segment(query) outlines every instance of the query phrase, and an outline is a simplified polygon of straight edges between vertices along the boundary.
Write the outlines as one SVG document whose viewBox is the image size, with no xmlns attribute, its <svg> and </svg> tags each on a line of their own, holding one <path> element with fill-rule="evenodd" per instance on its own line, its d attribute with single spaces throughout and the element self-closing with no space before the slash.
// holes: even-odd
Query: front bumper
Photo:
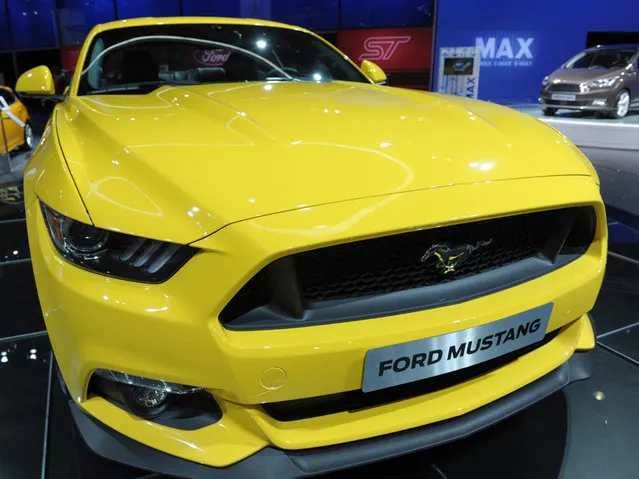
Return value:
<svg viewBox="0 0 639 479">
<path fill-rule="evenodd" d="M 420 451 L 467 437 L 509 417 L 560 390 L 571 383 L 589 378 L 592 372 L 593 350 L 576 353 L 566 362 L 545 376 L 501 399 L 455 419 L 425 426 L 394 434 L 340 445 L 304 450 L 288 451 L 273 447 L 266 447 L 253 455 L 229 467 L 217 468 L 184 460 L 158 451 L 133 440 L 98 422 L 83 412 L 73 401 L 69 401 L 72 413 L 81 435 L 93 452 L 108 459 L 153 472 L 192 479 L 227 479 L 259 477 L 263 479 L 276 479 L 306 477 L 338 471 Z"/>
<path fill-rule="evenodd" d="M 594 339 L 586 313 L 592 308 L 602 282 L 607 246 L 605 214 L 596 182 L 585 175 L 478 183 L 341 203 L 283 213 L 234 224 L 195 244 L 203 250 L 166 283 L 153 285 L 131 283 L 86 272 L 59 259 L 50 241 L 36 200 L 29 201 L 27 211 L 30 246 L 38 291 L 52 345 L 70 395 L 81 410 L 127 437 L 172 456 L 218 468 L 234 465 L 264 450 L 304 451 L 399 433 L 465 415 L 513 393 L 560 367 L 577 351 L 594 348 Z M 277 256 L 342 241 L 344 237 L 363 238 L 415 228 L 415 212 L 424 212 L 424 225 L 443 225 L 451 221 L 578 205 L 592 205 L 597 211 L 598 230 L 589 250 L 578 259 L 552 273 L 505 290 L 454 305 L 398 315 L 336 324 L 280 330 L 243 332 L 225 330 L 218 320 L 218 313 L 249 278 Z M 279 421 L 267 414 L 261 404 L 328 395 L 361 389 L 363 362 L 367 350 L 462 330 L 494 321 L 551 302 L 555 303 L 547 332 L 560 331 L 553 340 L 492 373 L 430 393 L 365 409 L 291 421 Z M 87 397 L 87 385 L 95 368 L 111 369 L 145 377 L 204 387 L 216 398 L 223 416 L 216 424 L 193 430 L 180 430 L 137 418 L 99 396 Z"/>
<path fill-rule="evenodd" d="M 610 111 L 614 110 L 618 92 L 618 88 L 602 88 L 602 89 L 590 91 L 586 93 L 565 92 L 554 92 L 543 89 L 540 96 L 540 105 L 544 108 L 566 109 L 588 111 Z M 575 100 L 561 100 L 552 98 L 552 94 L 567 95 L 575 95 Z"/>
</svg>

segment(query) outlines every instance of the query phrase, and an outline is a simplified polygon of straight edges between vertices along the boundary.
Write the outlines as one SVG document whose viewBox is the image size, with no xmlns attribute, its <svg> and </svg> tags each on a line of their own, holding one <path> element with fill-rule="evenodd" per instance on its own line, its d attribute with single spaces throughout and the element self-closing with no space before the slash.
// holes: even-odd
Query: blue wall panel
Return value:
<svg viewBox="0 0 639 479">
<path fill-rule="evenodd" d="M 315 30 L 336 30 L 338 27 L 338 0 L 297 0 L 293 2 L 289 0 L 262 0 L 259 4 L 257 17 L 292 24 Z"/>
<path fill-rule="evenodd" d="M 115 20 L 115 9 L 114 0 L 57 0 L 59 20 L 61 29 L 62 45 L 72 45 L 82 43 L 87 33 L 97 24 L 104 23 Z"/>
<path fill-rule="evenodd" d="M 359 0 L 341 0 L 342 29 L 377 27 L 431 26 L 433 22 L 432 16 L 434 0 Z M 450 2 L 454 0 L 440 0 L 444 2 Z"/>
<path fill-rule="evenodd" d="M 585 48 L 588 31 L 606 32 L 639 31 L 639 0 L 616 0 L 612 9 L 608 3 L 592 0 L 579 0 L 514 2 L 510 0 L 492 0 L 488 2 L 478 2 L 474 0 L 443 0 L 439 2 L 436 45 L 438 49 L 442 47 L 482 45 L 486 47 L 482 55 L 482 65 L 480 70 L 479 91 L 480 98 L 505 103 L 523 103 L 536 102 L 543 77 L 551 72 L 571 57 Z M 439 66 L 437 54 L 435 65 Z"/>
<path fill-rule="evenodd" d="M 7 4 L 9 12 L 9 19 L 13 36 L 13 47 L 16 49 L 29 49 L 55 47 L 58 45 L 57 21 L 56 17 L 55 0 L 7 0 Z"/>
<path fill-rule="evenodd" d="M 253 0 L 182 0 L 183 14 L 189 16 L 209 16 L 250 17 L 255 16 Z"/>
<path fill-rule="evenodd" d="M 119 19 L 125 19 L 141 17 L 178 16 L 180 13 L 179 0 L 117 0 L 117 13 Z"/>
<path fill-rule="evenodd" d="M 9 34 L 8 19 L 6 13 L 5 0 L 0 0 L 0 50 L 9 50 L 11 47 L 11 39 Z"/>
</svg>

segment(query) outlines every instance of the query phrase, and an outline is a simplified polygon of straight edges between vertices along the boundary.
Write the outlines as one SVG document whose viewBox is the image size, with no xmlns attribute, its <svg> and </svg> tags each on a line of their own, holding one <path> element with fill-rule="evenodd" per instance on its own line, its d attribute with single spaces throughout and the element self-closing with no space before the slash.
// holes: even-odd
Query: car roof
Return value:
<svg viewBox="0 0 639 479">
<path fill-rule="evenodd" d="M 297 26 L 266 20 L 247 18 L 215 17 L 188 16 L 180 17 L 154 17 L 138 18 L 119 20 L 97 25 L 94 30 L 97 33 L 109 30 L 143 26 L 198 24 L 220 24 L 241 25 L 264 26 L 284 28 L 308 32 L 308 30 Z"/>
<path fill-rule="evenodd" d="M 639 49 L 639 43 L 634 43 L 636 44 L 623 44 L 601 45 L 597 45 L 597 46 L 586 49 L 586 51 L 590 52 L 591 51 L 603 50 L 618 49 Z"/>
</svg>

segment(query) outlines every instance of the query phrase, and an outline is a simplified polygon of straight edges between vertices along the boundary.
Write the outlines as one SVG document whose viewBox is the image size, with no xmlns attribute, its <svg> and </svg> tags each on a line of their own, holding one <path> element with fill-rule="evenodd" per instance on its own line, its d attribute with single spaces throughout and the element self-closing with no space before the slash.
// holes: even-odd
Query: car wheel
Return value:
<svg viewBox="0 0 639 479">
<path fill-rule="evenodd" d="M 626 116 L 629 112 L 631 99 L 630 94 L 627 90 L 623 90 L 618 94 L 617 99 L 615 105 L 615 109 L 611 112 L 611 116 L 618 119 Z"/>
<path fill-rule="evenodd" d="M 32 126 L 30 122 L 25 123 L 24 132 L 24 137 L 23 150 L 25 151 L 29 151 L 33 149 L 34 139 L 34 135 Z"/>
<path fill-rule="evenodd" d="M 555 108 L 543 108 L 543 110 L 542 111 L 544 116 L 554 116 L 557 111 L 557 109 Z"/>
</svg>

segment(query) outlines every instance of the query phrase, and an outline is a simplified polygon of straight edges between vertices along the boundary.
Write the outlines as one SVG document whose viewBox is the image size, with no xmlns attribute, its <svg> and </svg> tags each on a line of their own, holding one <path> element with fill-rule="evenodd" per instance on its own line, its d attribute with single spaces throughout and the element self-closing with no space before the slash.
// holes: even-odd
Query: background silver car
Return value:
<svg viewBox="0 0 639 479">
<path fill-rule="evenodd" d="M 610 45 L 591 48 L 575 56 L 543 80 L 540 101 L 544 115 L 554 115 L 558 109 L 601 111 L 614 118 L 624 118 L 632 108 L 639 107 L 639 64 L 639 43 L 630 45 Z"/>
</svg>

